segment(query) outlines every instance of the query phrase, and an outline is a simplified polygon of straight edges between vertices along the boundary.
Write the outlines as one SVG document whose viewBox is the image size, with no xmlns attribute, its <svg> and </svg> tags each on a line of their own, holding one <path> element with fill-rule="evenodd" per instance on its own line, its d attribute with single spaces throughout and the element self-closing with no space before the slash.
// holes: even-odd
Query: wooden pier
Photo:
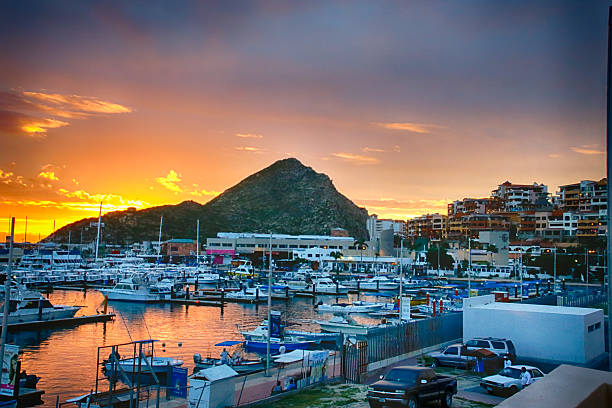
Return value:
<svg viewBox="0 0 612 408">
<path fill-rule="evenodd" d="M 48 320 L 40 320 L 36 321 L 12 323 L 8 324 L 8 331 L 16 331 L 26 329 L 33 329 L 62 326 L 69 326 L 97 322 L 103 322 L 111 320 L 115 317 L 115 313 L 109 313 L 105 314 L 101 314 L 85 316 L 80 316 L 68 318 Z"/>
</svg>

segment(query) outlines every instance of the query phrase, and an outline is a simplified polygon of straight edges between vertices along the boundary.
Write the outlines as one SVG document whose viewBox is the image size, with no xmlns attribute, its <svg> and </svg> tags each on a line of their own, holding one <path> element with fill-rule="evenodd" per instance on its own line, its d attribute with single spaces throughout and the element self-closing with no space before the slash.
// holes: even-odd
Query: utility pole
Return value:
<svg viewBox="0 0 612 408">
<path fill-rule="evenodd" d="M 1 379 L 4 363 L 5 346 L 7 339 L 8 321 L 10 298 L 10 279 L 12 268 L 13 250 L 14 234 L 15 218 L 12 216 L 11 220 L 9 248 L 9 257 L 4 288 L 5 290 L 4 306 L 2 322 L 2 330 L 0 344 L 0 377 Z"/>
<path fill-rule="evenodd" d="M 270 353 L 271 331 L 271 303 L 272 281 L 272 232 L 270 232 L 269 254 L 268 285 L 268 299 L 267 297 L 268 309 L 267 315 L 268 323 L 267 333 L 266 356 L 266 376 L 270 376 L 270 369 L 269 371 L 270 363 Z"/>
<path fill-rule="evenodd" d="M 438 243 L 437 246 L 437 262 L 438 276 L 440 276 L 440 243 Z"/>
<path fill-rule="evenodd" d="M 70 252 L 71 238 L 71 231 L 68 231 L 68 249 Z"/>
<path fill-rule="evenodd" d="M 553 286 L 553 293 L 556 293 L 556 279 L 557 281 L 556 274 L 556 264 L 557 250 L 556 246 L 552 249 L 554 249 L 553 255 L 554 261 L 553 269 L 554 273 Z"/>
<path fill-rule="evenodd" d="M 469 244 L 468 251 L 469 260 L 468 275 L 468 297 L 471 297 L 471 271 L 472 267 L 471 250 L 471 235 L 468 239 Z"/>
<path fill-rule="evenodd" d="M 523 269 L 522 252 L 522 248 L 523 247 L 519 248 L 520 260 L 519 265 L 520 285 L 520 300 L 522 303 L 523 299 Z"/>
<path fill-rule="evenodd" d="M 610 153 L 610 147 L 612 143 L 612 97 L 611 86 L 612 76 L 611 72 L 612 54 L 612 7 L 609 7 L 609 13 L 608 36 L 608 53 L 607 76 L 607 128 L 606 133 L 607 147 L 606 151 L 607 179 L 608 183 L 612 178 L 612 163 Z M 608 287 L 608 330 L 609 370 L 612 370 L 612 324 L 610 308 L 612 304 L 612 240 L 610 228 L 610 203 L 612 203 L 612 193 L 609 184 L 607 186 L 607 206 L 608 210 L 607 214 L 607 265 Z"/>
<path fill-rule="evenodd" d="M 399 310 L 400 324 L 402 321 L 402 314 L 403 290 L 403 236 L 400 235 L 400 269 L 399 278 L 400 282 L 399 291 L 399 303 L 398 301 Z"/>
<path fill-rule="evenodd" d="M 585 255 L 586 273 L 586 277 L 587 293 L 591 292 L 589 290 L 589 263 L 588 254 L 588 250 L 589 249 L 585 248 Z"/>
<path fill-rule="evenodd" d="M 27 241 L 27 214 L 25 217 L 25 226 L 24 239 L 24 243 L 28 242 Z"/>
</svg>

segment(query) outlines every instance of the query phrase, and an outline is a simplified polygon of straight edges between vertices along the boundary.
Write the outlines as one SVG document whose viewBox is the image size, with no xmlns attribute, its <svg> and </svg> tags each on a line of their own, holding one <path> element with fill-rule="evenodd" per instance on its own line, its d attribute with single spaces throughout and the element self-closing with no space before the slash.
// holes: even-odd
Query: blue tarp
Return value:
<svg viewBox="0 0 612 408">
<path fill-rule="evenodd" d="M 243 343 L 243 341 L 224 341 L 222 342 L 214 345 L 217 346 L 222 346 L 227 347 L 232 346 Z"/>
</svg>

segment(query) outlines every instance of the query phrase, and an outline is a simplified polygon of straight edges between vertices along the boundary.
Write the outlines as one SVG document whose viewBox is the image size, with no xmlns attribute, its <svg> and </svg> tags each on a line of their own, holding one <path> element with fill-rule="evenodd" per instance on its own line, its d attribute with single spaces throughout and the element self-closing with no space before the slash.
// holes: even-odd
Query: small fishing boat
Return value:
<svg viewBox="0 0 612 408">
<path fill-rule="evenodd" d="M 193 357 L 195 366 L 193 371 L 194 373 L 200 370 L 225 364 L 234 369 L 237 373 L 242 374 L 260 370 L 265 368 L 265 364 L 264 360 L 260 358 L 254 359 L 244 359 L 241 357 L 243 353 L 237 354 L 236 351 L 230 356 L 228 352 L 228 358 L 214 358 L 209 356 L 203 358 L 200 354 L 196 353 Z M 214 345 L 217 347 L 227 347 L 229 348 L 244 345 L 244 341 L 225 341 Z"/>
<path fill-rule="evenodd" d="M 120 360 L 119 363 L 120 368 L 125 372 L 129 374 L 138 372 L 140 363 L 140 372 L 150 372 L 152 367 L 154 373 L 166 372 L 168 370 L 168 366 L 179 367 L 183 365 L 183 361 L 170 357 L 143 357 L 138 362 L 138 358 L 129 358 Z M 112 370 L 116 363 L 110 362 L 111 361 L 105 363 L 105 369 L 108 371 Z"/>
<path fill-rule="evenodd" d="M 220 275 L 216 273 L 197 273 L 195 276 L 186 278 L 186 284 L 192 284 L 207 285 L 211 285 L 219 283 Z"/>
<path fill-rule="evenodd" d="M 347 294 L 349 290 L 348 287 L 333 281 L 331 278 L 326 277 L 322 277 L 313 279 L 313 283 L 306 286 L 305 291 L 312 290 L 313 286 L 316 293 L 321 294 Z"/>
<path fill-rule="evenodd" d="M 397 290 L 399 287 L 399 283 L 393 281 L 385 276 L 375 276 L 375 277 L 368 279 L 359 282 L 360 289 L 365 290 L 377 291 L 380 290 Z"/>
<path fill-rule="evenodd" d="M 281 324 L 281 312 L 275 311 L 271 311 L 271 335 L 268 336 L 268 320 L 264 320 L 257 328 L 249 332 L 241 332 L 245 340 L 245 346 L 246 350 L 261 353 L 266 353 L 268 338 L 270 336 L 270 351 L 276 353 L 282 350 L 288 351 L 308 349 L 315 342 L 311 340 L 306 340 L 302 337 L 288 334 L 284 332 L 284 325 Z"/>
<path fill-rule="evenodd" d="M 166 278 L 158 282 L 151 285 L 149 289 L 150 293 L 159 295 L 159 299 L 170 299 L 174 296 L 175 297 L 182 297 L 185 295 L 184 284 L 177 283 L 170 279 Z"/>
<path fill-rule="evenodd" d="M 319 304 L 315 306 L 315 307 L 319 313 L 325 313 L 329 312 L 334 313 L 368 313 L 378 311 L 382 308 L 383 305 L 378 303 L 364 304 L 360 304 L 356 303 L 350 304 L 345 303 L 327 304 Z"/>
<path fill-rule="evenodd" d="M 378 325 L 367 326 L 356 323 L 353 319 L 348 316 L 333 316 L 329 321 L 314 321 L 321 326 L 321 330 L 334 333 L 340 333 L 350 335 L 367 335 L 370 329 L 381 327 L 387 327 L 395 323 L 382 323 Z"/>
</svg>

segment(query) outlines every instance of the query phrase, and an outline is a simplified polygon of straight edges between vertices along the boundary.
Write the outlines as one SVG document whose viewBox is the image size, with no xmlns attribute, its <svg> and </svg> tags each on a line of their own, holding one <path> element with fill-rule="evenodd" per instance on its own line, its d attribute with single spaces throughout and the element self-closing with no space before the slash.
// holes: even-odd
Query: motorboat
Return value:
<svg viewBox="0 0 612 408">
<path fill-rule="evenodd" d="M 225 359 L 221 358 L 214 358 L 209 356 L 203 358 L 200 354 L 196 353 L 193 357 L 195 366 L 193 371 L 194 373 L 200 370 L 222 365 L 224 364 L 229 366 L 237 372 L 237 373 L 242 374 L 260 370 L 265 368 L 265 363 L 262 358 L 252 359 L 242 359 L 242 353 L 233 353 Z M 217 347 L 225 347 L 229 348 L 244 345 L 244 341 L 225 341 L 214 345 Z"/>
<path fill-rule="evenodd" d="M 354 320 L 349 317 L 333 316 L 330 320 L 324 321 L 314 321 L 321 326 L 321 330 L 334 333 L 339 333 L 351 335 L 367 335 L 369 327 L 363 325 L 357 324 Z"/>
<path fill-rule="evenodd" d="M 312 290 L 313 286 L 316 293 L 319 294 L 347 294 L 349 290 L 348 287 L 333 281 L 331 278 L 326 277 L 322 277 L 313 279 L 312 283 L 308 285 L 305 289 L 305 291 Z"/>
<path fill-rule="evenodd" d="M 216 273 L 198 273 L 194 276 L 186 278 L 186 283 L 188 284 L 209 285 L 215 284 L 219 283 L 220 275 Z"/>
<path fill-rule="evenodd" d="M 383 305 L 379 303 L 361 304 L 356 302 L 351 304 L 346 303 L 326 304 L 320 304 L 315 306 L 318 312 L 323 313 L 331 312 L 332 313 L 367 313 L 379 311 L 383 306 Z"/>
<path fill-rule="evenodd" d="M 301 349 L 307 349 L 315 342 L 311 340 L 306 340 L 302 337 L 285 333 L 284 327 L 281 323 L 281 312 L 275 311 L 271 311 L 271 328 L 270 335 L 268 335 L 268 321 L 264 320 L 258 327 L 251 331 L 241 333 L 245 339 L 245 347 L 247 351 L 252 351 L 261 353 L 265 353 L 267 350 L 268 337 L 270 341 L 270 351 L 276 353 L 282 350 L 289 351 Z"/>
<path fill-rule="evenodd" d="M 387 277 L 385 276 L 376 276 L 369 279 L 364 280 L 359 282 L 360 289 L 367 290 L 377 291 L 382 290 L 397 290 L 399 287 L 399 283 L 395 282 Z"/>
<path fill-rule="evenodd" d="M 154 302 L 160 300 L 160 294 L 155 291 L 151 291 L 151 288 L 146 284 L 140 281 L 140 279 L 133 277 L 121 280 L 111 289 L 98 289 L 102 294 L 108 297 L 108 300 L 140 302 Z"/>
<path fill-rule="evenodd" d="M 170 279 L 166 278 L 156 283 L 151 284 L 149 290 L 151 294 L 157 294 L 159 297 L 159 299 L 170 299 L 174 297 L 182 297 L 185 295 L 184 284 L 177 283 Z"/>
<path fill-rule="evenodd" d="M 116 366 L 118 364 L 121 370 L 127 374 L 138 373 L 140 369 L 140 373 L 150 373 L 152 369 L 157 374 L 163 372 L 167 372 L 168 366 L 177 367 L 181 367 L 184 361 L 170 357 L 154 357 L 141 357 L 139 362 L 139 358 L 133 358 L 121 359 L 118 363 L 114 361 L 107 361 L 104 366 L 107 372 L 112 371 Z"/>
<path fill-rule="evenodd" d="M 381 327 L 387 327 L 395 323 L 383 323 L 371 326 L 358 324 L 353 319 L 348 316 L 341 316 L 335 315 L 330 320 L 324 321 L 315 321 L 315 323 L 319 324 L 322 330 L 327 332 L 338 333 L 349 335 L 367 335 L 370 329 Z"/>
<path fill-rule="evenodd" d="M 9 302 L 9 313 L 7 323 L 12 324 L 36 321 L 44 321 L 71 318 L 82 308 L 80 306 L 52 305 L 49 300 L 43 297 L 39 292 L 27 290 L 15 290 L 11 295 Z M 0 319 L 4 315 L 0 312 Z"/>
</svg>

